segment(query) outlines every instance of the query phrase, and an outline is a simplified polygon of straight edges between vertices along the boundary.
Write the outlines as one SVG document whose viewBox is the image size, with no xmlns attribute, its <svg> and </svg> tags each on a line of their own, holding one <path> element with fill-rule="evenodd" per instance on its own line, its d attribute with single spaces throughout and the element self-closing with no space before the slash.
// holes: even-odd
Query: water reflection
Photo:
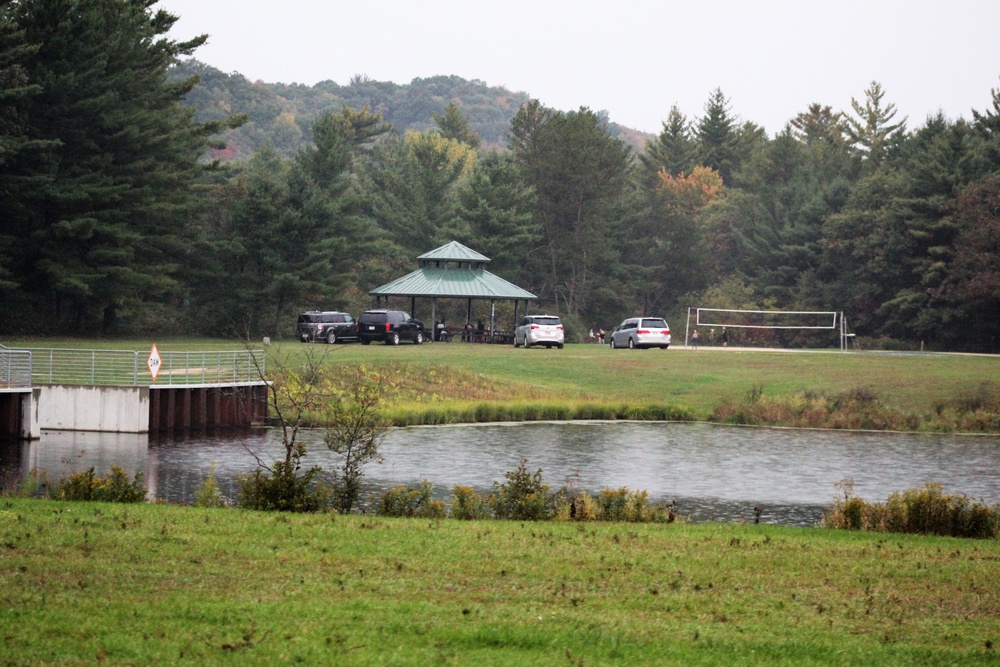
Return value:
<svg viewBox="0 0 1000 667">
<path fill-rule="evenodd" d="M 943 483 L 946 491 L 1000 503 L 1000 438 L 735 428 L 696 424 L 589 422 L 421 427 L 392 430 L 383 444 L 384 464 L 367 468 L 367 492 L 378 492 L 396 485 L 432 481 L 437 498 L 447 499 L 454 484 L 464 484 L 485 491 L 526 458 L 530 470 L 540 469 L 552 488 L 569 485 L 592 492 L 619 487 L 647 491 L 651 500 L 677 501 L 679 512 L 693 520 L 752 521 L 754 505 L 763 507 L 762 522 L 792 525 L 814 525 L 836 493 L 835 485 L 846 476 L 855 479 L 855 493 L 869 500 L 882 500 L 894 491 L 923 486 L 928 481 Z M 257 457 L 268 462 L 281 455 L 280 436 L 273 428 L 237 432 L 227 431 L 174 437 L 114 434 L 45 432 L 40 441 L 20 446 L 15 464 L 9 448 L 0 464 L 24 472 L 36 467 L 57 478 L 92 465 L 102 475 L 114 463 L 130 473 L 143 470 L 152 496 L 175 502 L 190 502 L 212 466 L 225 496 L 236 498 L 235 477 L 253 471 Z M 333 469 L 337 460 L 323 447 L 321 431 L 310 431 L 303 436 L 310 451 L 306 463 Z"/>
</svg>

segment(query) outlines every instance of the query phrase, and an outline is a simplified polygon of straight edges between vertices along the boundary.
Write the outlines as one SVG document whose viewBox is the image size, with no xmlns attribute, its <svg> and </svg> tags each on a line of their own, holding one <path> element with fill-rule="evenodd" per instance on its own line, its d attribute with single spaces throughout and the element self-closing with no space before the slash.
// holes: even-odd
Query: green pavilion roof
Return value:
<svg viewBox="0 0 1000 667">
<path fill-rule="evenodd" d="M 369 294 L 382 296 L 434 297 L 509 300 L 536 300 L 537 296 L 482 268 L 491 260 L 457 242 L 453 242 L 420 256 L 421 267 L 413 272 L 372 290 Z"/>
<path fill-rule="evenodd" d="M 491 259 L 479 253 L 456 241 L 453 241 L 447 244 L 418 257 L 424 265 L 428 260 L 441 261 L 468 262 L 488 263 Z"/>
</svg>

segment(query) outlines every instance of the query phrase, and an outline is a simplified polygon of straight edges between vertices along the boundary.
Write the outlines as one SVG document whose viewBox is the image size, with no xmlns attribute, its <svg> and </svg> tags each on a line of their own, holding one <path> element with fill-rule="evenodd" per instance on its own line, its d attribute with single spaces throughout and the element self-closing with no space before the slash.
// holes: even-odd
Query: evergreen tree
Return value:
<svg viewBox="0 0 1000 667">
<path fill-rule="evenodd" d="M 974 122 L 974 126 L 984 140 L 983 149 L 984 158 L 987 163 L 986 167 L 989 173 L 1000 173 L 1000 88 L 996 89 L 991 89 L 992 111 L 988 109 L 981 113 L 976 110 L 972 111 Z"/>
<path fill-rule="evenodd" d="M 737 120 L 731 115 L 730 102 L 718 87 L 711 95 L 705 106 L 705 115 L 698 119 L 695 128 L 695 135 L 699 144 L 699 163 L 717 171 L 722 178 L 724 183 L 729 184 L 737 164 L 737 145 L 738 141 Z"/>
<path fill-rule="evenodd" d="M 991 176 L 965 188 L 945 207 L 949 220 L 959 229 L 946 278 L 934 292 L 934 297 L 940 300 L 951 316 L 941 324 L 944 328 L 942 337 L 953 345 L 985 352 L 1000 353 L 1000 333 L 996 327 L 1000 317 L 1000 178 Z"/>
<path fill-rule="evenodd" d="M 10 305 L 20 284 L 18 276 L 24 268 L 17 260 L 19 253 L 15 251 L 17 240 L 26 237 L 29 230 L 24 228 L 26 213 L 22 206 L 25 193 L 43 184 L 38 178 L 34 182 L 17 166 L 20 161 L 29 160 L 40 151 L 53 148 L 55 143 L 34 142 L 27 134 L 28 99 L 32 95 L 37 94 L 40 88 L 29 84 L 24 62 L 38 48 L 27 43 L 23 29 L 13 21 L 14 0 L 0 0 L 0 211 L 4 211 L 5 223 L 0 230 L 0 293 L 6 293 L 5 301 Z M 18 309 L 10 308 L 10 313 Z"/>
<path fill-rule="evenodd" d="M 887 323 L 904 332 L 906 336 L 934 343 L 953 333 L 952 311 L 949 305 L 940 302 L 932 296 L 947 278 L 947 270 L 955 249 L 955 242 L 960 228 L 946 215 L 945 205 L 956 197 L 960 190 L 977 177 L 980 170 L 976 160 L 969 160 L 979 152 L 967 149 L 976 143 L 975 132 L 963 121 L 952 124 L 939 113 L 911 136 L 902 148 L 897 164 L 906 179 L 907 188 L 900 198 L 900 204 L 905 207 L 906 213 L 902 221 L 911 248 L 902 262 L 909 272 L 909 279 L 879 311 Z"/>
<path fill-rule="evenodd" d="M 364 190 L 368 214 L 396 245 L 395 253 L 401 262 L 411 263 L 414 257 L 458 236 L 464 232 L 455 214 L 454 193 L 467 166 L 471 168 L 476 154 L 468 147 L 435 133 L 408 133 L 406 137 L 392 136 L 379 143 L 370 154 L 364 169 Z"/>
<path fill-rule="evenodd" d="M 842 141 L 844 114 L 839 112 L 835 113 L 830 106 L 822 106 L 817 103 L 812 103 L 807 112 L 799 113 L 790 123 L 794 138 L 809 145 L 819 142 L 825 142 L 836 143 Z"/>
<path fill-rule="evenodd" d="M 867 161 L 872 169 L 897 149 L 904 139 L 906 130 L 906 117 L 895 123 L 891 122 L 896 114 L 895 104 L 883 104 L 884 92 L 880 83 L 873 81 L 866 91 L 864 104 L 853 98 L 851 104 L 856 117 L 847 116 L 843 127 L 848 141 Z"/>
<path fill-rule="evenodd" d="M 658 173 L 656 186 L 647 189 L 639 181 L 638 194 L 639 204 L 637 214 L 628 218 L 622 226 L 620 267 L 616 271 L 618 283 L 627 287 L 634 296 L 634 303 L 625 302 L 617 314 L 624 316 L 638 312 L 649 315 L 664 314 L 677 305 L 686 294 L 705 288 L 712 259 L 707 254 L 699 215 L 706 206 L 722 195 L 722 182 L 717 173 L 705 167 L 695 166 L 689 174 L 671 174 L 665 167 Z"/>
<path fill-rule="evenodd" d="M 644 152 L 639 155 L 639 160 L 643 168 L 646 182 L 655 187 L 659 182 L 659 172 L 664 169 L 672 176 L 677 176 L 683 173 L 690 173 L 692 168 L 697 164 L 697 147 L 691 135 L 690 124 L 675 104 L 671 108 L 667 121 L 662 123 L 663 129 L 657 137 L 647 141 Z"/>
<path fill-rule="evenodd" d="M 494 272 L 504 272 L 509 279 L 518 282 L 525 277 L 529 254 L 537 247 L 540 237 L 532 223 L 532 213 L 536 204 L 534 192 L 524 181 L 510 154 L 491 151 L 479 157 L 467 183 L 460 189 L 458 197 L 458 213 L 468 225 L 468 234 L 462 241 L 492 259 L 491 268 Z"/>
<path fill-rule="evenodd" d="M 817 304 L 817 293 L 812 287 L 823 253 L 823 224 L 827 216 L 838 211 L 844 204 L 851 188 L 854 163 L 850 161 L 844 141 L 828 141 L 815 136 L 806 144 L 790 126 L 755 154 L 741 168 L 736 178 L 742 190 L 754 196 L 727 202 L 729 207 L 744 201 L 756 211 L 745 218 L 750 224 L 737 225 L 731 256 L 741 258 L 740 262 L 729 267 L 750 277 L 762 296 L 771 300 L 775 307 L 794 309 L 827 309 L 833 306 Z"/>
<path fill-rule="evenodd" d="M 163 10 L 152 12 L 150 0 L 35 0 L 17 3 L 7 17 L 24 31 L 24 40 L 36 48 L 21 61 L 28 81 L 39 89 L 25 101 L 26 134 L 33 140 L 59 142 L 53 152 L 19 164 L 19 176 L 47 182 L 24 193 L 18 226 L 25 231 L 28 251 L 24 258 L 24 289 L 52 308 L 49 317 L 64 318 L 79 330 L 100 323 L 105 331 L 114 329 L 120 312 L 130 314 L 144 301 L 162 301 L 179 292 L 177 258 L 184 253 L 185 240 L 178 234 L 192 199 L 191 186 L 202 170 L 197 160 L 207 147 L 209 136 L 221 130 L 226 123 L 196 124 L 191 109 L 179 105 L 196 80 L 168 82 L 167 70 L 177 57 L 191 54 L 207 36 L 180 43 L 163 38 L 177 18 Z"/>
<path fill-rule="evenodd" d="M 824 254 L 818 274 L 828 291 L 830 303 L 839 304 L 838 309 L 855 314 L 854 320 L 859 332 L 906 338 L 905 324 L 879 310 L 912 282 L 907 260 L 914 253 L 914 239 L 908 234 L 906 221 L 911 212 L 906 202 L 907 182 L 905 175 L 891 169 L 880 169 L 860 180 L 853 189 L 847 202 L 841 210 L 825 219 L 823 236 Z"/>
<path fill-rule="evenodd" d="M 324 113 L 314 121 L 311 132 L 316 144 L 302 148 L 293 160 L 283 159 L 268 146 L 254 155 L 239 175 L 224 189 L 203 249 L 212 259 L 200 266 L 198 284 L 226 285 L 226 289 L 197 289 L 195 308 L 203 322 L 212 322 L 214 330 L 240 334 L 263 332 L 275 336 L 291 329 L 291 318 L 302 309 L 348 308 L 350 296 L 356 289 L 355 270 L 376 247 L 377 227 L 364 215 L 363 198 L 354 169 L 355 160 L 366 154 L 380 132 L 388 128 L 378 116 L 365 110 L 357 112 L 345 107 L 339 114 Z"/>
<path fill-rule="evenodd" d="M 585 108 L 567 114 L 551 112 L 534 103 L 522 108 L 512 123 L 512 147 L 515 158 L 526 180 L 535 190 L 537 201 L 534 219 L 545 249 L 545 262 L 534 276 L 545 278 L 536 289 L 550 298 L 558 311 L 574 315 L 589 315 L 594 293 L 605 280 L 614 257 L 612 245 L 608 242 L 627 213 L 623 207 L 627 200 L 630 148 L 608 134 L 607 120 Z"/>
<path fill-rule="evenodd" d="M 434 121 L 438 126 L 443 137 L 457 141 L 466 145 L 473 149 L 478 149 L 481 142 L 479 137 L 470 129 L 468 120 L 463 116 L 456 103 L 451 103 L 446 108 L 444 114 L 433 114 Z"/>
</svg>

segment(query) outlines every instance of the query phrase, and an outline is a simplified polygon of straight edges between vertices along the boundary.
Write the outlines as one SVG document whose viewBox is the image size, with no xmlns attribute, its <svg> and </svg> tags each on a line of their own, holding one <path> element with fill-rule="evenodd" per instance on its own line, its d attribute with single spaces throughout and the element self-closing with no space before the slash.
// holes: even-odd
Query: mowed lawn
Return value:
<svg viewBox="0 0 1000 667">
<path fill-rule="evenodd" d="M 368 346 L 307 344 L 285 339 L 267 346 L 269 370 L 300 365 L 308 353 L 333 366 L 358 364 L 395 371 L 401 379 L 396 401 L 409 406 L 506 401 L 664 404 L 690 409 L 696 418 L 707 418 L 715 407 L 725 401 L 741 401 L 752 393 L 781 398 L 801 391 L 831 395 L 861 388 L 875 393 L 887 406 L 921 415 L 984 389 L 995 391 L 1000 384 L 1000 356 L 982 355 L 819 351 L 792 351 L 703 347 L 697 351 L 676 346 L 666 350 L 611 350 L 607 345 L 569 344 L 563 350 L 454 342 L 392 347 L 377 343 Z M 196 338 L 118 340 L 40 339 L 0 341 L 9 346 L 94 348 L 148 351 L 154 342 L 160 351 L 240 349 L 240 341 Z"/>
<path fill-rule="evenodd" d="M 727 524 L 646 524 L 396 519 L 375 516 L 299 515 L 149 504 L 123 505 L 0 498 L 0 665 L 510 665 L 867 665 L 995 665 L 1000 658 L 1000 543 L 996 541 Z"/>
</svg>

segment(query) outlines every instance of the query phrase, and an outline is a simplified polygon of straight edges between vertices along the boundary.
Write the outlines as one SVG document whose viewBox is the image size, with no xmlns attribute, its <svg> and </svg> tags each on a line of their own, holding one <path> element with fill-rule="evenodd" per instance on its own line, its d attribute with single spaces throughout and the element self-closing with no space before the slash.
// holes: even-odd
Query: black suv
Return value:
<svg viewBox="0 0 1000 667">
<path fill-rule="evenodd" d="M 309 311 L 301 314 L 298 319 L 296 329 L 296 335 L 302 342 L 321 341 L 330 344 L 358 340 L 357 326 L 353 317 L 347 313 L 335 311 Z"/>
<path fill-rule="evenodd" d="M 410 340 L 417 344 L 421 344 L 426 336 L 423 323 L 413 319 L 407 312 L 395 310 L 368 310 L 361 315 L 358 324 L 358 333 L 361 343 L 366 345 L 374 340 L 381 341 L 391 345 L 398 345 L 401 340 Z"/>
</svg>

